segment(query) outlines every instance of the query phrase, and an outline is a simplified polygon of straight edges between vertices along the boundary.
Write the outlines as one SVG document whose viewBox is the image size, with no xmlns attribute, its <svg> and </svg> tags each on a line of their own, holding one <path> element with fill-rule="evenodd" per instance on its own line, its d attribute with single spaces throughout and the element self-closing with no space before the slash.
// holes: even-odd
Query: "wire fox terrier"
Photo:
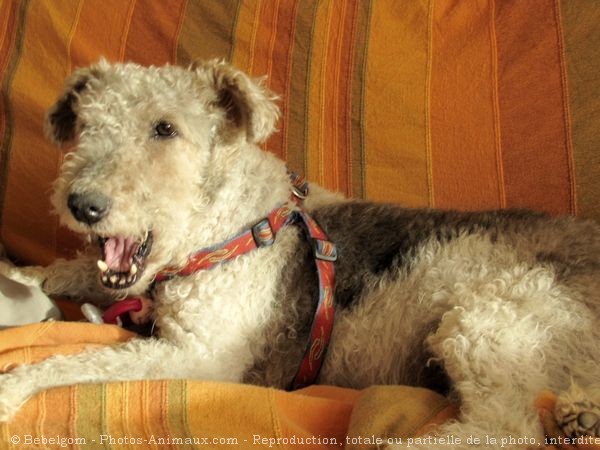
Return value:
<svg viewBox="0 0 600 450">
<path fill-rule="evenodd" d="M 0 420 L 10 420 L 24 401 L 43 389 L 70 384 L 149 379 L 192 378 L 252 383 L 283 388 L 315 382 L 357 388 L 378 384 L 404 384 L 431 387 L 460 401 L 460 418 L 440 426 L 434 433 L 462 436 L 533 436 L 542 441 L 544 433 L 533 404 L 537 394 L 544 389 L 561 392 L 555 413 L 558 422 L 569 436 L 600 436 L 600 351 L 600 227 L 593 222 L 516 210 L 473 213 L 409 209 L 391 205 L 349 200 L 311 184 L 309 192 L 297 177 L 291 180 L 284 162 L 257 147 L 273 133 L 279 114 L 274 95 L 258 82 L 221 61 L 199 62 L 187 69 L 174 66 L 152 67 L 102 62 L 75 72 L 66 82 L 65 91 L 46 116 L 46 132 L 53 141 L 68 149 L 51 200 L 64 225 L 87 237 L 87 250 L 74 260 L 60 260 L 46 268 L 22 268 L 22 274 L 48 292 L 107 304 L 133 295 L 152 296 L 157 335 L 70 356 L 54 356 L 37 364 L 20 366 L 0 377 Z M 250 246 L 242 252 L 237 244 Z"/>
</svg>

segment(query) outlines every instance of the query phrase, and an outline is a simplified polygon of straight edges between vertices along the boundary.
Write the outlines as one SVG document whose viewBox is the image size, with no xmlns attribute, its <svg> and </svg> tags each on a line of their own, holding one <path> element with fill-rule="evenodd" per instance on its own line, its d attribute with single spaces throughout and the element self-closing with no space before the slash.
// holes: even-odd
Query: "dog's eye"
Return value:
<svg viewBox="0 0 600 450">
<path fill-rule="evenodd" d="M 169 138 L 177 136 L 177 131 L 174 126 L 175 125 L 165 121 L 161 121 L 156 124 L 154 131 L 155 133 L 155 137 L 160 138 Z"/>
</svg>

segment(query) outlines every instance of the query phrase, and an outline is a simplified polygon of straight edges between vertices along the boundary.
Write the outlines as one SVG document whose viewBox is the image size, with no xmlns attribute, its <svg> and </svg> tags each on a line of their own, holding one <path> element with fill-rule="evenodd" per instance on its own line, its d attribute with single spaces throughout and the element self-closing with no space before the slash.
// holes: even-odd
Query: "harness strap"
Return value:
<svg viewBox="0 0 600 450">
<path fill-rule="evenodd" d="M 334 308 L 333 299 L 335 287 L 335 274 L 334 263 L 338 257 L 334 243 L 328 240 L 327 235 L 314 219 L 300 206 L 308 194 L 308 185 L 302 176 L 290 173 L 292 184 L 292 201 L 299 207 L 296 211 L 286 205 L 276 208 L 265 218 L 249 229 L 222 243 L 199 251 L 190 257 L 187 265 L 181 269 L 166 269 L 156 275 L 155 282 L 161 282 L 176 277 L 189 275 L 202 270 L 207 270 L 258 248 L 270 246 L 274 243 L 278 232 L 284 227 L 290 224 L 296 224 L 301 226 L 312 246 L 319 283 L 319 296 L 303 358 L 289 389 L 293 390 L 313 384 L 318 377 L 330 339 L 334 321 Z"/>
<path fill-rule="evenodd" d="M 318 275 L 319 289 L 319 297 L 312 323 L 307 345 L 300 366 L 288 390 L 295 390 L 315 383 L 320 371 L 329 344 L 334 322 L 334 306 L 333 299 L 335 287 L 335 272 L 334 263 L 337 258 L 337 251 L 335 245 L 329 240 L 324 232 L 314 220 L 305 211 L 300 210 L 298 214 L 304 229 L 313 244 L 313 251 Z"/>
</svg>

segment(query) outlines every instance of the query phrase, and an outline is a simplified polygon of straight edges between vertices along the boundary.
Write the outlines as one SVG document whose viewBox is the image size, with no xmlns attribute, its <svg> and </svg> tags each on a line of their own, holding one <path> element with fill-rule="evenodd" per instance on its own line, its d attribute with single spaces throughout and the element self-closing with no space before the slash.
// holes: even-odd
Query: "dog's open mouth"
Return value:
<svg viewBox="0 0 600 450">
<path fill-rule="evenodd" d="M 136 283 L 144 271 L 146 258 L 150 252 L 152 245 L 152 231 L 147 231 L 143 239 L 120 236 L 98 237 L 98 242 L 100 247 L 102 258 L 96 262 L 101 273 L 100 276 L 101 281 L 104 286 L 115 289 L 121 289 L 129 287 Z"/>
</svg>

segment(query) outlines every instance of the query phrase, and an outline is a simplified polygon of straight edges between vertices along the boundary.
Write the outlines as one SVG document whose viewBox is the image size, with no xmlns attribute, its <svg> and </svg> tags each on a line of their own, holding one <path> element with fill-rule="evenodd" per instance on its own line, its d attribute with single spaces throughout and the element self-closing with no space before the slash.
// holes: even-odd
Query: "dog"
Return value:
<svg viewBox="0 0 600 450">
<path fill-rule="evenodd" d="M 290 175 L 285 163 L 258 146 L 274 132 L 279 115 L 275 96 L 262 84 L 222 61 L 197 62 L 189 67 L 144 67 L 131 63 L 113 64 L 103 61 L 72 73 L 63 93 L 45 117 L 46 134 L 67 152 L 50 200 L 63 224 L 87 238 L 87 249 L 74 260 L 59 260 L 48 267 L 22 267 L 22 277 L 43 286 L 45 292 L 108 303 L 136 295 L 152 296 L 155 306 L 154 318 L 157 336 L 68 356 L 54 356 L 37 364 L 20 366 L 0 377 L 0 419 L 7 422 L 25 401 L 40 390 L 69 384 L 133 380 L 187 378 L 251 383 L 280 388 L 298 387 L 312 382 L 356 388 L 377 384 L 406 384 L 433 388 L 460 402 L 460 418 L 440 426 L 435 433 L 459 436 L 467 449 L 467 436 L 530 436 L 542 441 L 544 433 L 533 405 L 536 395 L 545 388 L 560 393 L 555 419 L 570 436 L 600 436 L 600 325 L 600 228 L 595 222 L 517 210 L 470 213 L 419 209 L 351 200 Z M 241 235 L 252 249 L 240 254 L 230 244 Z M 210 261 L 210 267 L 197 267 L 201 259 Z M 306 372 L 303 365 L 316 365 Z"/>
</svg>

